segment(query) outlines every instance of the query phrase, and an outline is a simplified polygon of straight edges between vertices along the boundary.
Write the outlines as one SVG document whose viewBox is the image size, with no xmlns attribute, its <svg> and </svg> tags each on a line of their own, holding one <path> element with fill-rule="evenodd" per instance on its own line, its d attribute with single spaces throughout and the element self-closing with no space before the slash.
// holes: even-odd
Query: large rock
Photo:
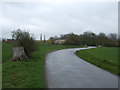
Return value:
<svg viewBox="0 0 120 90">
<path fill-rule="evenodd" d="M 25 52 L 23 47 L 14 47 L 13 50 L 13 58 L 10 60 L 15 61 L 20 60 L 24 60 L 28 58 Z"/>
</svg>

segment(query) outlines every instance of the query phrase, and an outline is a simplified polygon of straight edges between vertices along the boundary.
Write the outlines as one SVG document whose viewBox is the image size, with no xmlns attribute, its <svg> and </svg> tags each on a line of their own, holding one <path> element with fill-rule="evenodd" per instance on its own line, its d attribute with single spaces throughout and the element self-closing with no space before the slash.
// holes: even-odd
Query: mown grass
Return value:
<svg viewBox="0 0 120 90">
<path fill-rule="evenodd" d="M 2 70 L 3 68 L 2 77 L 3 75 L 2 80 L 3 78 L 2 83 L 3 88 L 46 88 L 45 71 L 45 57 L 48 52 L 55 50 L 69 48 L 75 48 L 79 46 L 58 45 L 41 45 L 37 44 L 36 47 L 38 47 L 37 51 L 34 52 L 32 58 L 27 60 L 28 61 L 10 61 L 10 60 L 12 57 L 12 46 L 13 48 L 12 44 L 4 43 L 3 42 L 2 50 L 3 48 L 2 53 L 3 54 L 2 57 L 3 65 Z"/>
<path fill-rule="evenodd" d="M 0 89 L 2 89 L 2 42 L 0 40 Z"/>
<path fill-rule="evenodd" d="M 99 67 L 108 71 L 117 75 L 118 75 L 118 48 L 116 47 L 99 47 L 101 48 L 97 48 L 85 50 L 81 50 L 76 52 L 76 55 L 81 58 Z M 120 73 L 119 74 L 120 76 Z"/>
</svg>

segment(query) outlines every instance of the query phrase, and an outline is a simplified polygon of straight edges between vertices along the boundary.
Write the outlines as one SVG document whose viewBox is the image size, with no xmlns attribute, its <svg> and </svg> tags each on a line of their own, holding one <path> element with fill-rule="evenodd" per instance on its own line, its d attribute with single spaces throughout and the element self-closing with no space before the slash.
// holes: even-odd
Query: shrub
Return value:
<svg viewBox="0 0 120 90">
<path fill-rule="evenodd" d="M 80 44 L 80 40 L 79 36 L 73 33 L 71 33 L 67 35 L 65 43 L 67 45 L 80 45 L 81 43 Z"/>
<path fill-rule="evenodd" d="M 15 31 L 12 31 L 12 37 L 15 41 L 15 46 L 23 46 L 26 54 L 28 57 L 31 57 L 31 53 L 36 49 L 35 45 L 35 41 L 33 37 L 31 36 L 29 32 L 23 31 L 20 29 L 19 29 Z"/>
</svg>

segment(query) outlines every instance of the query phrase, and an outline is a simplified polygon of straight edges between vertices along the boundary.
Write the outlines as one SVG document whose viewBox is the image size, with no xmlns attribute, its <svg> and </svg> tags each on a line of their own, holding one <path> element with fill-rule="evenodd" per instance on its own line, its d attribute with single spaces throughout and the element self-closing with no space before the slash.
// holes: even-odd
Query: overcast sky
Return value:
<svg viewBox="0 0 120 90">
<path fill-rule="evenodd" d="M 98 34 L 98 33 L 103 32 L 107 34 L 112 33 L 118 33 L 118 3 L 116 2 L 71 2 L 64 2 L 58 3 L 48 2 L 38 2 L 34 3 L 26 2 L 15 2 L 17 3 L 12 2 L 10 3 L 1 3 L 0 5 L 1 9 L 0 20 L 0 24 L 2 24 L 2 32 L 3 38 L 10 38 L 11 36 L 11 31 L 16 30 L 19 28 L 23 30 L 26 30 L 33 34 L 36 39 L 39 39 L 41 33 L 46 35 L 47 39 L 48 38 L 51 36 L 59 35 L 62 34 L 71 33 L 72 32 L 77 34 L 81 34 L 86 31 L 91 31 Z"/>
</svg>

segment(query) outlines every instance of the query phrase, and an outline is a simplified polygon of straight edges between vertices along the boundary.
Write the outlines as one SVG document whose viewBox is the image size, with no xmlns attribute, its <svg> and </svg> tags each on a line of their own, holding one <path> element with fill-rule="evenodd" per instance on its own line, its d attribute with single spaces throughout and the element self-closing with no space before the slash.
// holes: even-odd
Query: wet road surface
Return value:
<svg viewBox="0 0 120 90">
<path fill-rule="evenodd" d="M 90 47 L 88 48 L 84 48 L 68 49 L 60 50 L 49 53 L 46 58 L 46 67 L 45 65 L 46 71 L 46 75 L 48 88 L 118 88 L 118 78 L 117 76 L 112 74 L 97 67 L 77 57 L 74 53 L 78 50 L 93 48 L 95 47 Z"/>
</svg>

